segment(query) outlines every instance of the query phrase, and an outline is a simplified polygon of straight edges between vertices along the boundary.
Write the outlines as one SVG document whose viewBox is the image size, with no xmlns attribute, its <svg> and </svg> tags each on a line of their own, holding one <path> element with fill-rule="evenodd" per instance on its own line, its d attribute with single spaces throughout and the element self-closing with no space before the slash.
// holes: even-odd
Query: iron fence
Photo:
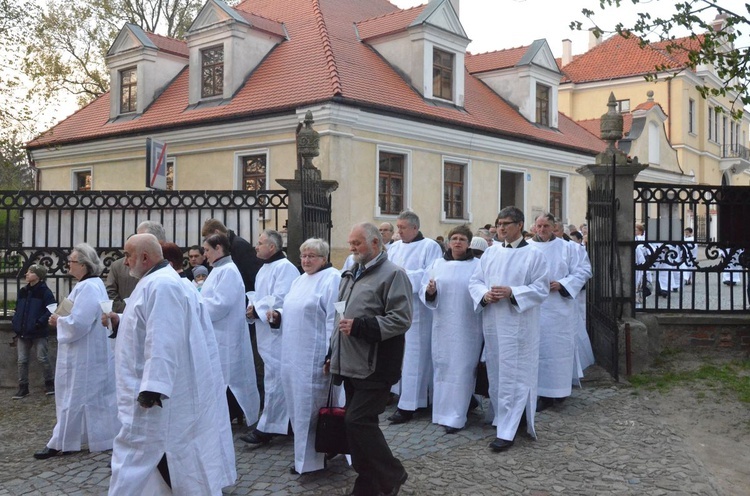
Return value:
<svg viewBox="0 0 750 496">
<path fill-rule="evenodd" d="M 70 292 L 72 281 L 67 272 L 66 259 L 75 244 L 85 242 L 95 247 L 105 265 L 104 278 L 113 261 L 122 256 L 122 249 L 127 238 L 134 233 L 138 224 L 145 220 L 157 221 L 164 226 L 167 239 L 182 247 L 185 254 L 190 246 L 201 244 L 201 226 L 206 219 L 215 218 L 252 243 L 262 229 L 272 228 L 281 232 L 288 208 L 288 196 L 286 191 L 23 191 L 0 191 L 0 228 L 0 287 L 2 294 L 0 301 L 0 319 L 9 319 L 12 315 L 16 293 L 25 283 L 23 276 L 31 264 L 40 263 L 48 269 L 48 284 L 59 300 Z"/>
<path fill-rule="evenodd" d="M 750 290 L 748 286 L 748 270 L 750 266 L 750 231 L 747 227 L 750 216 L 750 188 L 725 186 L 679 186 L 666 184 L 636 183 L 634 194 L 635 220 L 645 226 L 645 238 L 634 240 L 635 263 L 633 299 L 635 310 L 643 312 L 681 311 L 700 312 L 750 312 Z"/>
</svg>

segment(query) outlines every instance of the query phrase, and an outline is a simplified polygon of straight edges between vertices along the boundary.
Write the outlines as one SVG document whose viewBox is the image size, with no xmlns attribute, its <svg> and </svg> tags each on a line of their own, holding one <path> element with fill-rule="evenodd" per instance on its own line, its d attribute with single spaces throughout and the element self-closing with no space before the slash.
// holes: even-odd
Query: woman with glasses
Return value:
<svg viewBox="0 0 750 496">
<path fill-rule="evenodd" d="M 230 421 L 236 420 L 237 424 L 241 425 L 244 416 L 245 425 L 251 425 L 258 420 L 260 400 L 255 373 L 254 361 L 250 338 L 245 317 L 245 294 L 243 280 L 238 268 L 231 259 L 229 238 L 224 234 L 216 233 L 205 238 L 203 245 L 205 256 L 213 268 L 203 284 L 201 294 L 213 325 L 218 345 L 223 377 L 227 387 L 226 392 L 229 410 Z"/>
<path fill-rule="evenodd" d="M 269 311 L 269 319 L 276 325 L 281 322 L 282 335 L 281 346 L 281 369 L 282 383 L 287 409 L 294 435 L 294 464 L 293 471 L 300 474 L 324 469 L 324 454 L 315 452 L 315 431 L 319 409 L 326 405 L 329 388 L 330 378 L 322 373 L 336 314 L 334 304 L 337 300 L 341 277 L 339 272 L 328 263 L 329 245 L 321 239 L 313 238 L 304 242 L 300 247 L 301 264 L 304 272 L 292 284 L 280 311 Z M 338 399 L 339 391 L 334 395 Z"/>
<path fill-rule="evenodd" d="M 476 369 L 480 357 L 483 341 L 481 318 L 475 311 L 468 287 L 469 280 L 479 262 L 469 247 L 472 240 L 471 230 L 464 224 L 451 230 L 448 236 L 448 248 L 442 258 L 436 260 L 423 278 L 419 295 L 424 304 L 433 311 L 432 336 L 433 386 L 433 423 L 443 425 L 449 435 L 465 427 L 470 402 L 476 405 L 476 400 L 472 401 L 475 384 Z"/>
<path fill-rule="evenodd" d="M 75 246 L 68 259 L 68 273 L 78 281 L 67 298 L 73 304 L 69 315 L 61 316 L 56 313 L 49 318 L 49 324 L 57 329 L 58 346 L 55 376 L 55 397 L 57 422 L 50 440 L 44 449 L 34 454 L 36 459 L 44 459 L 81 450 L 81 444 L 87 441 L 90 453 L 112 449 L 114 438 L 120 427 L 117 417 L 112 349 L 108 339 L 109 330 L 101 324 L 101 303 L 109 299 L 103 281 L 99 276 L 103 269 L 103 264 L 92 247 L 83 243 Z"/>
</svg>

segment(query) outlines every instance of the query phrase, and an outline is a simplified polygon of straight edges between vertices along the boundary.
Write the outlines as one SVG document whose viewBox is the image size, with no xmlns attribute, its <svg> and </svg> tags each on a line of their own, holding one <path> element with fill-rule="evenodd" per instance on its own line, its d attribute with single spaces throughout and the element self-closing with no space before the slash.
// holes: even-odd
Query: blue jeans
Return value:
<svg viewBox="0 0 750 496">
<path fill-rule="evenodd" d="M 19 384 L 29 384 L 28 373 L 29 368 L 28 363 L 32 347 L 36 344 L 37 354 L 37 359 L 42 366 L 45 382 L 54 380 L 54 372 L 49 361 L 48 350 L 48 341 L 46 337 L 43 338 L 29 339 L 19 337 L 17 341 L 18 370 Z"/>
</svg>

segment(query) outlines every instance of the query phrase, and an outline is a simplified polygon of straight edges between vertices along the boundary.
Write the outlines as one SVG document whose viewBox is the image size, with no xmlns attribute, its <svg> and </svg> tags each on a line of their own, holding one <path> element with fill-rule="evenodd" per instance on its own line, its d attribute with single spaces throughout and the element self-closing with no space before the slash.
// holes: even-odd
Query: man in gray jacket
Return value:
<svg viewBox="0 0 750 496">
<path fill-rule="evenodd" d="M 397 495 L 408 476 L 400 460 L 394 457 L 380 429 L 378 416 L 385 410 L 391 386 L 399 380 L 404 350 L 404 335 L 411 325 L 412 309 L 412 287 L 406 273 L 388 259 L 378 227 L 369 223 L 354 225 L 349 237 L 350 252 L 354 255 L 355 265 L 343 273 L 338 296 L 339 301 L 347 301 L 344 316 L 338 316 L 331 342 L 330 360 L 327 364 L 337 385 L 343 382 L 346 394 L 346 429 L 353 467 L 358 475 L 351 495 Z"/>
</svg>

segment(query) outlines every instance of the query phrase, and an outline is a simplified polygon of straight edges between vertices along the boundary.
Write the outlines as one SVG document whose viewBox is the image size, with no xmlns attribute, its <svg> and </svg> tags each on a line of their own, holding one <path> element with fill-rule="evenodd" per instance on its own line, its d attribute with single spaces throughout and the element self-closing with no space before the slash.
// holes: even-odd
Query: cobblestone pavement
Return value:
<svg viewBox="0 0 750 496">
<path fill-rule="evenodd" d="M 626 385 L 612 383 L 602 371 L 589 369 L 587 381 L 565 403 L 537 415 L 537 442 L 522 436 L 508 452 L 495 454 L 486 447 L 494 437 L 494 430 L 484 420 L 482 410 L 472 412 L 466 429 L 448 436 L 441 427 L 431 424 L 429 413 L 418 413 L 410 423 L 390 427 L 385 419 L 395 408 L 391 406 L 381 418 L 381 424 L 391 447 L 406 467 L 410 477 L 400 493 L 406 495 L 486 495 L 511 494 L 539 496 L 555 494 L 586 495 L 721 495 L 714 477 L 694 455 L 681 437 Z M 91 454 L 87 451 L 43 461 L 33 460 L 32 453 L 44 447 L 54 424 L 54 399 L 43 395 L 38 387 L 24 400 L 11 401 L 12 389 L 0 389 L 3 401 L 0 410 L 0 495 L 105 495 L 108 486 L 110 452 Z M 352 487 L 355 474 L 342 457 L 332 460 L 325 471 L 300 476 L 289 474 L 294 459 L 292 439 L 275 439 L 270 445 L 254 448 L 237 439 L 246 430 L 235 426 L 238 482 L 223 492 L 230 495 L 343 495 Z"/>
</svg>

